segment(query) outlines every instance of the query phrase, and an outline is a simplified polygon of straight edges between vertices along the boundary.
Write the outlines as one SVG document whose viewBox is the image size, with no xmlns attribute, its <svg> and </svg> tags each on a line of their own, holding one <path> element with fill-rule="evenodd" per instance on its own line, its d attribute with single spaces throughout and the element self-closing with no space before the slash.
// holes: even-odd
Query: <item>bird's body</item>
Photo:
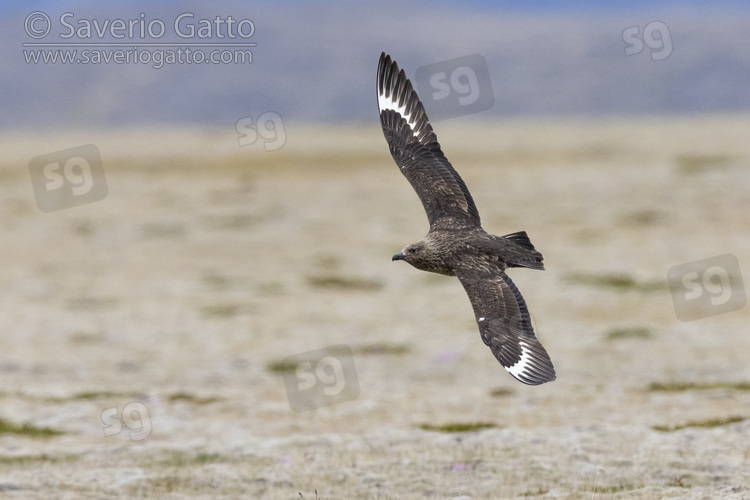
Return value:
<svg viewBox="0 0 750 500">
<path fill-rule="evenodd" d="M 534 249 L 522 246 L 528 239 L 523 232 L 500 237 L 489 234 L 480 227 L 431 230 L 422 240 L 407 246 L 395 260 L 404 260 L 420 270 L 451 276 L 455 276 L 464 267 L 489 273 L 503 272 L 509 267 L 526 267 L 543 270 L 542 255 Z"/>
<path fill-rule="evenodd" d="M 510 266 L 544 270 L 543 255 L 536 250 L 524 231 L 501 236 L 490 235 L 482 228 L 478 211 L 466 185 L 442 152 L 422 105 L 405 74 L 384 52 L 379 61 L 377 84 L 381 124 L 393 158 L 417 193 L 427 214 L 431 229 L 423 239 L 407 246 L 399 253 L 393 256 L 393 260 L 403 260 L 420 270 L 458 277 L 470 298 L 482 338 L 502 365 L 515 377 L 526 384 L 537 385 L 555 379 L 555 372 L 549 356 L 536 338 L 523 297 L 505 272 Z"/>
</svg>

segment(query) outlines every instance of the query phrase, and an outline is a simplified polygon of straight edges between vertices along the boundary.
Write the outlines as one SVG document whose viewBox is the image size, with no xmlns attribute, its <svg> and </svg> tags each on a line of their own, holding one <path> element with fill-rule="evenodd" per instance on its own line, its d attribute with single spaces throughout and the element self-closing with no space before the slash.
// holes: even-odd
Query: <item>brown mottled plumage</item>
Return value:
<svg viewBox="0 0 750 500">
<path fill-rule="evenodd" d="M 406 246 L 393 260 L 403 260 L 420 270 L 458 277 L 470 298 L 482 338 L 498 360 L 515 378 L 526 384 L 537 385 L 554 380 L 556 375 L 550 358 L 535 336 L 525 301 L 505 271 L 509 266 L 544 270 L 543 257 L 534 247 L 524 231 L 500 237 L 489 234 L 482 229 L 478 212 L 466 185 L 443 154 L 420 101 L 410 82 L 389 55 L 382 52 L 378 66 L 377 85 L 381 124 L 393 158 L 420 198 L 427 214 L 430 230 L 422 240 Z"/>
</svg>

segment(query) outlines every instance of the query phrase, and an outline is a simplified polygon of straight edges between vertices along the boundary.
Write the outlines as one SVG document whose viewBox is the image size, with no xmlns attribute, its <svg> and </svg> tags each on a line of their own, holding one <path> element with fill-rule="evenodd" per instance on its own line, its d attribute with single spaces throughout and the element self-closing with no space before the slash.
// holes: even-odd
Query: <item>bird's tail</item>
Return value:
<svg viewBox="0 0 750 500">
<path fill-rule="evenodd" d="M 510 267 L 522 267 L 540 270 L 544 270 L 543 256 L 540 252 L 536 250 L 525 231 L 514 232 L 500 237 L 510 241 L 519 248 L 520 252 L 516 252 L 511 262 L 507 262 Z"/>
</svg>

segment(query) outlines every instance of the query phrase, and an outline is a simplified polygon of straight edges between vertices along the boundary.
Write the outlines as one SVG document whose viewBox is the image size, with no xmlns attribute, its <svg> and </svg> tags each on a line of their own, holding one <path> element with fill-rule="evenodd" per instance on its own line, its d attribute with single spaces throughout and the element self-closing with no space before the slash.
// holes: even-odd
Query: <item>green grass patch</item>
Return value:
<svg viewBox="0 0 750 500">
<path fill-rule="evenodd" d="M 204 222 L 206 226 L 212 229 L 218 229 L 239 230 L 249 228 L 255 225 L 263 219 L 259 216 L 254 214 L 236 213 L 234 214 L 210 216 L 204 218 Z"/>
<path fill-rule="evenodd" d="M 124 401 L 141 400 L 145 400 L 150 397 L 144 393 L 128 392 L 102 391 L 83 391 L 67 397 L 57 397 L 39 398 L 45 401 L 55 403 L 63 403 L 77 401 L 92 401 L 106 399 L 116 399 Z M 180 401 L 184 401 L 201 405 L 222 401 L 222 398 L 212 397 L 201 397 L 185 392 L 176 392 L 163 398 L 171 402 Z"/>
<path fill-rule="evenodd" d="M 69 337 L 69 341 L 73 344 L 82 345 L 92 345 L 101 343 L 105 339 L 105 335 L 102 331 L 91 332 L 81 331 L 73 334 Z"/>
<path fill-rule="evenodd" d="M 401 349 L 387 344 L 379 347 L 372 347 L 379 344 L 374 344 L 352 349 L 348 346 L 343 344 L 326 347 L 326 352 L 328 356 L 344 356 L 351 357 L 355 350 L 359 349 L 359 354 L 396 354 L 401 352 Z M 306 359 L 306 357 L 301 357 L 294 356 L 272 361 L 267 364 L 266 368 L 269 372 L 276 373 L 283 373 L 294 372 L 300 364 L 308 362 L 317 362 L 316 360 Z"/>
<path fill-rule="evenodd" d="M 632 290 L 644 292 L 649 292 L 665 288 L 665 284 L 661 281 L 638 281 L 626 274 L 613 273 L 607 274 L 596 274 L 574 273 L 567 276 L 567 281 L 574 284 L 584 285 L 593 287 L 610 289 L 624 291 Z"/>
<path fill-rule="evenodd" d="M 230 460 L 216 453 L 198 453 L 195 458 L 194 463 L 198 465 L 202 465 L 214 463 L 225 462 L 231 461 Z"/>
<path fill-rule="evenodd" d="M 409 353 L 411 349 L 409 345 L 405 344 L 385 343 L 372 343 L 353 347 L 353 352 L 357 354 L 366 355 L 403 355 Z"/>
<path fill-rule="evenodd" d="M 685 174 L 695 174 L 713 170 L 722 169 L 727 167 L 736 162 L 738 158 L 730 155 L 722 154 L 704 155 L 706 154 L 682 154 L 675 158 L 679 171 Z"/>
<path fill-rule="evenodd" d="M 690 421 L 685 424 L 673 426 L 660 426 L 662 425 L 652 426 L 652 429 L 662 432 L 672 432 L 692 427 L 701 428 L 713 428 L 728 425 L 746 420 L 745 417 L 735 416 L 730 417 L 710 419 L 702 421 Z"/>
<path fill-rule="evenodd" d="M 173 402 L 181 401 L 195 404 L 200 405 L 206 405 L 222 401 L 222 399 L 217 397 L 199 397 L 189 393 L 183 392 L 177 392 L 167 397 L 168 401 Z"/>
<path fill-rule="evenodd" d="M 549 492 L 549 490 L 541 488 L 541 487 L 536 490 L 533 490 L 520 493 L 519 496 L 524 497 L 529 497 L 545 495 Z"/>
<path fill-rule="evenodd" d="M 649 339 L 653 338 L 653 334 L 652 330 L 646 327 L 624 327 L 620 328 L 615 328 L 610 330 L 605 333 L 605 338 L 608 340 L 616 340 L 632 338 L 639 339 Z"/>
<path fill-rule="evenodd" d="M 324 253 L 319 253 L 314 258 L 314 265 L 319 268 L 331 271 L 339 268 L 341 263 L 339 258 L 336 255 Z"/>
<path fill-rule="evenodd" d="M 144 398 L 143 394 L 128 392 L 102 391 L 84 391 L 65 397 L 50 397 L 40 398 L 47 402 L 58 403 L 62 403 L 76 401 L 87 401 L 105 399 L 112 399 L 114 398 L 130 400 Z"/>
<path fill-rule="evenodd" d="M 20 425 L 12 423 L 0 418 L 0 434 L 12 434 L 36 438 L 46 438 L 55 437 L 64 434 L 64 432 L 55 429 L 44 427 L 38 427 L 28 424 L 22 424 Z"/>
<path fill-rule="evenodd" d="M 685 383 L 679 382 L 670 382 L 666 383 L 654 382 L 648 386 L 648 392 L 681 392 L 695 390 L 702 390 L 725 389 L 745 391 L 750 391 L 750 382 L 744 381 L 740 382 L 723 382 L 705 383 L 705 384 L 689 382 Z"/>
<path fill-rule="evenodd" d="M 212 288 L 219 289 L 225 289 L 230 287 L 232 283 L 231 278 L 218 274 L 207 274 L 201 278 L 201 282 L 205 285 Z"/>
<path fill-rule="evenodd" d="M 217 453 L 194 453 L 175 451 L 170 453 L 166 456 L 155 459 L 150 465 L 157 468 L 168 467 L 180 467 L 201 466 L 214 463 L 227 463 L 237 461 L 230 457 L 221 455 Z"/>
<path fill-rule="evenodd" d="M 450 423 L 442 425 L 434 425 L 426 423 L 421 424 L 419 428 L 423 430 L 435 432 L 454 433 L 458 433 L 469 432 L 498 427 L 495 423 L 479 422 L 473 423 L 469 422 L 467 423 Z"/>
<path fill-rule="evenodd" d="M 622 492 L 627 491 L 631 491 L 643 487 L 632 484 L 620 484 L 622 485 L 604 486 L 593 486 L 584 490 L 590 492 L 597 494 L 613 494 Z"/>
<path fill-rule="evenodd" d="M 191 479 L 173 475 L 165 475 L 154 478 L 148 478 L 147 482 L 149 486 L 143 489 L 151 494 L 159 493 L 159 494 L 176 492 L 183 489 L 189 489 L 192 484 Z"/>
<path fill-rule="evenodd" d="M 93 400 L 109 398 L 122 397 L 133 397 L 136 395 L 132 393 L 123 393 L 111 391 L 83 391 L 75 394 L 68 399 L 71 400 L 79 401 L 86 400 Z"/>
<path fill-rule="evenodd" d="M 273 373 L 279 373 L 294 372 L 299 365 L 299 363 L 287 361 L 288 360 L 280 360 L 278 361 L 274 361 L 267 364 L 267 370 Z"/>
<path fill-rule="evenodd" d="M 263 283 L 259 283 L 256 288 L 259 294 L 269 296 L 278 296 L 287 294 L 287 287 L 283 283 L 279 282 L 267 282 Z"/>
<path fill-rule="evenodd" d="M 244 305 L 233 303 L 217 303 L 201 307 L 201 312 L 204 317 L 223 318 L 227 318 L 235 316 L 244 311 Z"/>
<path fill-rule="evenodd" d="M 37 466 L 43 463 L 59 463 L 68 462 L 68 463 L 76 461 L 80 458 L 80 455 L 58 455 L 56 456 L 45 454 L 39 455 L 22 455 L 0 456 L 0 464 L 11 466 L 15 465 L 22 466 Z"/>
<path fill-rule="evenodd" d="M 665 218 L 663 214 L 654 210 L 641 210 L 624 214 L 620 219 L 621 223 L 627 226 L 636 227 L 652 226 L 663 222 Z"/>
<path fill-rule="evenodd" d="M 140 235 L 145 239 L 181 237 L 186 234 L 186 229 L 182 224 L 176 223 L 144 223 L 139 226 Z"/>
<path fill-rule="evenodd" d="M 119 301 L 117 298 L 109 297 L 100 297 L 85 296 L 73 298 L 67 301 L 67 305 L 70 310 L 83 311 L 92 311 L 112 308 L 117 305 Z"/>
<path fill-rule="evenodd" d="M 308 276 L 307 281 L 308 285 L 317 288 L 348 290 L 356 290 L 367 291 L 376 290 L 382 288 L 382 283 L 376 280 L 359 277 L 351 277 L 329 274 L 319 275 Z"/>
<path fill-rule="evenodd" d="M 677 477 L 673 480 L 666 484 L 670 487 L 691 488 L 692 484 L 687 483 L 682 482 L 689 477 L 686 475 L 682 475 Z"/>
<path fill-rule="evenodd" d="M 500 387 L 502 388 L 496 388 L 490 391 L 490 396 L 493 397 L 505 397 L 513 395 L 515 391 L 512 389 L 508 388 L 504 388 Z"/>
</svg>

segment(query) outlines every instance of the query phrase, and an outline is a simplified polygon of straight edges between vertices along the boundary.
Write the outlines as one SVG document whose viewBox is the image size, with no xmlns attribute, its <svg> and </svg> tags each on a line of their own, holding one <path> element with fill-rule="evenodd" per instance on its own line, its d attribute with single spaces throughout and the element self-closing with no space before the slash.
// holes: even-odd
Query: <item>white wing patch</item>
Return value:
<svg viewBox="0 0 750 500">
<path fill-rule="evenodd" d="M 418 136 L 414 126 L 415 124 L 413 114 L 407 114 L 405 105 L 399 106 L 397 101 L 393 101 L 396 96 L 393 93 L 390 97 L 386 97 L 384 94 L 378 94 L 378 100 L 379 112 L 387 109 L 395 111 L 405 118 L 415 137 Z"/>
<path fill-rule="evenodd" d="M 521 347 L 521 356 L 519 361 L 512 366 L 506 368 L 507 371 L 511 373 L 514 377 L 522 379 L 526 377 L 525 371 L 534 366 L 534 359 L 531 354 L 528 344 L 527 344 L 522 341 L 518 343 Z"/>
</svg>

